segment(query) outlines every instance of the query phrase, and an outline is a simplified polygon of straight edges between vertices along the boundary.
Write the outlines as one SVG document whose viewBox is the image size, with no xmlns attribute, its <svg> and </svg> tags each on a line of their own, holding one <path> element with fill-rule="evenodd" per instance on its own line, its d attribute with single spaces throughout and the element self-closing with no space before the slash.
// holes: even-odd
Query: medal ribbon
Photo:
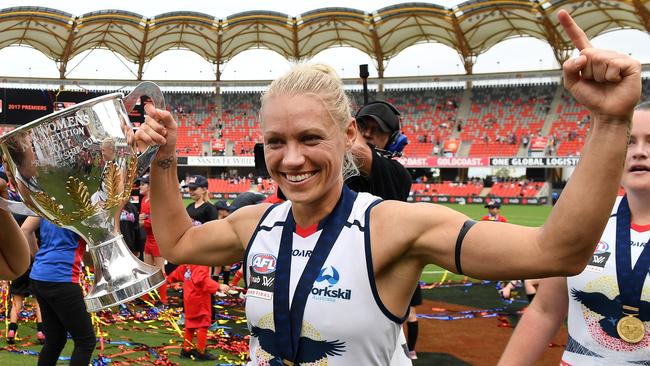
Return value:
<svg viewBox="0 0 650 366">
<path fill-rule="evenodd" d="M 631 241 L 630 236 L 631 216 L 627 196 L 623 196 L 617 210 L 616 229 L 616 266 L 617 280 L 620 294 L 621 304 L 633 307 L 639 310 L 642 290 L 644 282 L 650 266 L 650 240 L 645 246 L 634 267 L 632 269 L 631 252 Z"/>
<path fill-rule="evenodd" d="M 295 223 L 292 211 L 289 212 L 282 231 L 277 263 L 274 289 L 273 310 L 277 351 L 282 363 L 289 365 L 293 364 L 297 356 L 304 312 L 307 300 L 312 287 L 333 246 L 345 225 L 350 214 L 357 194 L 344 186 L 341 196 L 334 210 L 324 222 L 323 230 L 305 267 L 294 292 L 291 307 L 289 303 L 290 283 L 293 235 L 295 231 Z"/>
</svg>

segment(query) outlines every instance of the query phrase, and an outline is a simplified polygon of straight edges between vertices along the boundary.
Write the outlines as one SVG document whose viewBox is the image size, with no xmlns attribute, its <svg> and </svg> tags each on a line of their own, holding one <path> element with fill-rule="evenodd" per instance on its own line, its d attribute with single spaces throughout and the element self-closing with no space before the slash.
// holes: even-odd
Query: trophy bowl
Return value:
<svg viewBox="0 0 650 366">
<path fill-rule="evenodd" d="M 158 108 L 164 108 L 164 100 L 159 88 L 150 81 L 139 85 L 132 93 L 125 97 L 120 93 L 104 95 L 75 105 L 38 119 L 16 129 L 0 138 L 0 148 L 4 155 L 7 176 L 27 207 L 37 215 L 78 234 L 85 240 L 94 264 L 94 285 L 85 298 L 87 310 L 93 312 L 134 299 L 162 285 L 165 281 L 164 274 L 159 268 L 143 263 L 132 254 L 119 232 L 119 215 L 124 203 L 130 198 L 132 186 L 139 173 L 148 166 L 155 152 L 147 151 L 139 157 L 132 125 L 127 115 L 142 95 L 148 96 Z"/>
</svg>

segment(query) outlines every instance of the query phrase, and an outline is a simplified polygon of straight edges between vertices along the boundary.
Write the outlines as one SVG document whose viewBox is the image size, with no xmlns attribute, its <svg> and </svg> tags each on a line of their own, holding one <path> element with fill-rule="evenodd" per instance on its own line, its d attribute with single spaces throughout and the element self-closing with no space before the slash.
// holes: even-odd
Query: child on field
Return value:
<svg viewBox="0 0 650 366">
<path fill-rule="evenodd" d="M 224 291 L 228 290 L 227 286 L 222 285 L 211 279 L 208 266 L 194 265 L 179 265 L 167 278 L 167 282 L 183 282 L 183 296 L 185 324 L 185 334 L 183 346 L 181 353 L 181 358 L 193 358 L 196 360 L 217 360 L 216 356 L 211 354 L 206 351 L 207 339 L 207 331 L 211 324 L 211 295 L 220 290 Z M 192 346 L 195 332 L 197 337 L 196 347 Z M 222 289 L 219 287 L 227 287 Z"/>
</svg>

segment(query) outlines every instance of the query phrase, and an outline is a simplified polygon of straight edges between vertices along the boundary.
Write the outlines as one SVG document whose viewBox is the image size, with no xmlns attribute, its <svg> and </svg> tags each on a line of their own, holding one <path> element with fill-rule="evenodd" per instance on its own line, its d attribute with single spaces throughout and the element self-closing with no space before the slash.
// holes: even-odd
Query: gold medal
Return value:
<svg viewBox="0 0 650 366">
<path fill-rule="evenodd" d="M 645 327 L 642 321 L 636 317 L 632 315 L 627 315 L 619 320 L 616 327 L 618 335 L 620 336 L 620 338 L 629 343 L 638 343 L 644 338 L 645 334 Z"/>
</svg>

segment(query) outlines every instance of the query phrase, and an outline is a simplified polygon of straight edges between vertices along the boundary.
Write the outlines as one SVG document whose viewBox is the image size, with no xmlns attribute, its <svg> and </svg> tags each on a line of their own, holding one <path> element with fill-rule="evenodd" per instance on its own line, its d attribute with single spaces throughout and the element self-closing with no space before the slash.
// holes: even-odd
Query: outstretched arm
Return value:
<svg viewBox="0 0 650 366">
<path fill-rule="evenodd" d="M 531 304 L 525 311 L 510 339 L 508 344 L 498 364 L 500 366 L 520 366 L 533 365 L 542 355 L 557 332 L 567 314 L 568 300 L 566 278 L 562 277 L 543 279 L 539 284 L 537 295 Z"/>
<path fill-rule="evenodd" d="M 0 279 L 7 279 L 11 280 L 16 278 L 23 274 L 29 266 L 30 260 L 30 251 L 26 240 L 12 214 L 4 210 L 0 210 Z M 4 199 L 8 198 L 7 183 L 2 179 L 0 179 L 0 194 Z"/>
<path fill-rule="evenodd" d="M 464 273 L 477 278 L 503 279 L 536 278 L 579 274 L 586 265 L 603 231 L 617 195 L 625 158 L 630 123 L 634 108 L 640 97 L 640 64 L 626 55 L 592 48 L 586 36 L 565 11 L 560 11 L 558 15 L 561 23 L 576 47 L 582 51 L 578 58 L 566 61 L 563 66 L 565 86 L 577 100 L 592 112 L 592 128 L 583 150 L 580 161 L 558 201 L 542 228 L 529 228 L 503 223 L 478 222 L 467 233 L 461 246 L 460 259 Z M 437 263 L 453 271 L 458 270 L 455 261 L 455 244 L 460 230 L 467 217 L 450 209 L 438 206 L 415 204 L 408 208 L 395 209 L 382 215 L 391 217 L 384 221 L 394 223 L 393 230 L 400 234 L 392 240 L 412 240 L 412 245 L 402 252 L 422 266 L 428 263 Z M 385 211 L 381 206 L 398 204 L 387 202 L 377 207 L 377 213 Z"/>
</svg>

